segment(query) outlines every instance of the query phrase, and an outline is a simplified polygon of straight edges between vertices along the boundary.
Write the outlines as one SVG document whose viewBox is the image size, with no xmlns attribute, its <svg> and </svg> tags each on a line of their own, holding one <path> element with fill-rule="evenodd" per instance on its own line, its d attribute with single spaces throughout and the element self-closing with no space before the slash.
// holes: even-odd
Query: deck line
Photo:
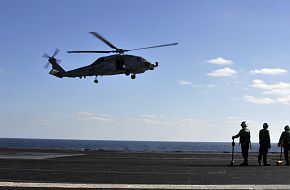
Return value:
<svg viewBox="0 0 290 190">
<path fill-rule="evenodd" d="M 0 187 L 29 188 L 57 188 L 59 189 L 64 188 L 68 189 L 72 188 L 83 189 L 150 189 L 167 189 L 165 190 L 176 189 L 186 190 L 191 189 L 223 189 L 290 189 L 290 185 L 281 185 L 277 184 L 267 185 L 250 185 L 252 184 L 244 185 L 238 185 L 234 184 L 226 185 L 189 185 L 167 184 L 95 184 L 73 183 L 55 183 L 21 182 L 15 182 L 3 181 L 1 182 L 0 183 Z"/>
</svg>

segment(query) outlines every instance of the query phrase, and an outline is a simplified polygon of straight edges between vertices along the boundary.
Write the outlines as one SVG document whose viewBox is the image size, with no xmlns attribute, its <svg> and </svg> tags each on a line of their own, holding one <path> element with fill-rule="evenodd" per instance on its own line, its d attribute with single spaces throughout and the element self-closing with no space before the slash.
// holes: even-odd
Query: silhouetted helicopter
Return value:
<svg viewBox="0 0 290 190">
<path fill-rule="evenodd" d="M 154 70 L 154 68 L 158 66 L 158 61 L 154 64 L 149 62 L 141 56 L 129 55 L 124 53 L 129 51 L 146 49 L 162 47 L 176 45 L 179 43 L 173 43 L 148 47 L 133 49 L 130 50 L 118 48 L 111 43 L 99 34 L 95 32 L 90 32 L 91 34 L 99 39 L 109 46 L 114 50 L 102 51 L 67 51 L 67 53 L 116 53 L 115 55 L 111 55 L 99 58 L 91 64 L 87 66 L 82 67 L 68 71 L 65 71 L 59 64 L 60 60 L 57 60 L 55 57 L 59 51 L 57 48 L 51 57 L 45 53 L 42 57 L 48 58 L 48 62 L 45 66 L 47 69 L 50 63 L 52 66 L 52 70 L 48 73 L 60 78 L 67 77 L 78 77 L 80 78 L 88 76 L 94 76 L 96 77 L 94 81 L 96 83 L 98 83 L 97 76 L 111 75 L 124 74 L 128 76 L 131 75 L 131 78 L 134 79 L 136 78 L 136 74 L 141 74 L 148 70 Z"/>
</svg>

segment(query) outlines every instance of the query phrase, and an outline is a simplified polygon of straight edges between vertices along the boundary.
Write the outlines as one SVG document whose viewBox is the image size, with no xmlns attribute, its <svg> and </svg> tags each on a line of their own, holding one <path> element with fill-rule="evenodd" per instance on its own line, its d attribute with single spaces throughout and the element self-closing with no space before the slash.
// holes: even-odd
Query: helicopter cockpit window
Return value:
<svg viewBox="0 0 290 190">
<path fill-rule="evenodd" d="M 97 59 L 97 62 L 103 62 L 104 61 L 104 57 L 101 57 Z"/>
<path fill-rule="evenodd" d="M 103 62 L 104 61 L 104 57 L 101 57 L 97 59 L 94 63 L 94 64 L 98 64 Z"/>
</svg>

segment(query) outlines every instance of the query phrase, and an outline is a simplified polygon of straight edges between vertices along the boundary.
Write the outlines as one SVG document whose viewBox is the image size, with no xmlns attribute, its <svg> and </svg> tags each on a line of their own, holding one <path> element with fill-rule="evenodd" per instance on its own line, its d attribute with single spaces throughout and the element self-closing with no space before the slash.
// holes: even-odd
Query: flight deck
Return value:
<svg viewBox="0 0 290 190">
<path fill-rule="evenodd" d="M 253 153 L 249 155 L 249 166 L 245 168 L 237 165 L 243 161 L 240 153 L 235 154 L 235 166 L 230 166 L 231 157 L 231 153 L 201 153 L 179 152 L 138 152 L 94 151 L 76 151 L 54 150 L 16 150 L 2 149 L 0 152 L 0 188 L 3 189 L 109 189 L 250 189 L 290 189 L 290 167 L 282 166 L 276 166 L 275 163 L 279 158 L 279 154 L 275 153 L 270 153 L 268 159 L 272 166 L 258 166 L 257 161 L 257 154 Z"/>
</svg>

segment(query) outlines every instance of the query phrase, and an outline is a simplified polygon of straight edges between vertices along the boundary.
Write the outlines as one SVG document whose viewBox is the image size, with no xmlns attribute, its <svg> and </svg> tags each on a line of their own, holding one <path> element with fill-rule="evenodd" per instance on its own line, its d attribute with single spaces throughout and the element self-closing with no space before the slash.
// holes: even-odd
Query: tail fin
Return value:
<svg viewBox="0 0 290 190">
<path fill-rule="evenodd" d="M 64 73 L 66 72 L 57 62 L 55 58 L 50 58 L 49 60 L 49 64 L 50 62 L 52 66 L 52 70 L 48 73 L 50 74 L 60 78 L 62 78 Z"/>
<path fill-rule="evenodd" d="M 65 72 L 66 74 L 66 71 L 56 62 L 60 62 L 60 60 L 58 60 L 54 57 L 58 54 L 59 50 L 60 49 L 56 49 L 53 54 L 54 55 L 50 56 L 49 55 L 45 53 L 43 56 L 43 57 L 48 59 L 48 62 L 45 66 L 45 68 L 48 68 L 50 62 L 51 66 L 52 64 L 52 70 L 48 73 L 50 74 L 60 78 L 62 78 Z"/>
</svg>

